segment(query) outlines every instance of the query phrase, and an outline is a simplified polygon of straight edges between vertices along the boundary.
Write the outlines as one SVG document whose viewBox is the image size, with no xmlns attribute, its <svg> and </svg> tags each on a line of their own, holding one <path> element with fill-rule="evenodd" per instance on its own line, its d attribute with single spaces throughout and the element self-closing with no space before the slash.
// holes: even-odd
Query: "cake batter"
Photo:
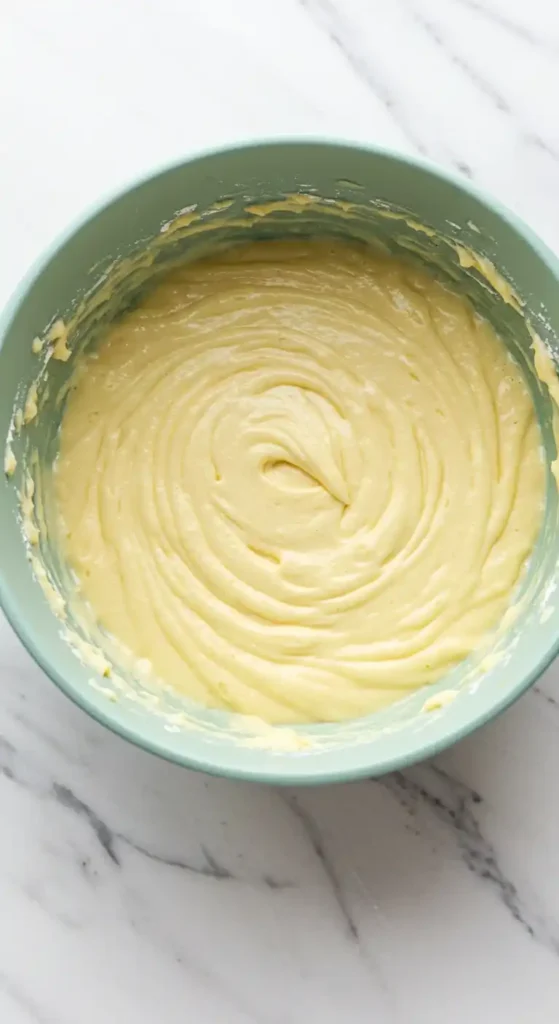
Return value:
<svg viewBox="0 0 559 1024">
<path fill-rule="evenodd" d="M 96 352 L 79 360 L 63 420 L 55 482 L 64 551 L 100 624 L 152 668 L 152 675 L 203 704 L 259 716 L 272 723 L 342 720 L 371 712 L 442 676 L 481 643 L 510 603 L 536 539 L 542 515 L 545 480 L 539 428 L 524 376 L 492 329 L 467 303 L 427 275 L 396 260 L 339 243 L 271 242 L 248 246 L 174 271 L 136 309 L 111 328 Z"/>
</svg>

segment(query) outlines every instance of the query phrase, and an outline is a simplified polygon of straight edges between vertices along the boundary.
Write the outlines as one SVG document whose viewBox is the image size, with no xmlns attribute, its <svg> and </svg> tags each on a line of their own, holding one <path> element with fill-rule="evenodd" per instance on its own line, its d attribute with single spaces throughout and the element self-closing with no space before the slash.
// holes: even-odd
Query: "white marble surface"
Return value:
<svg viewBox="0 0 559 1024">
<path fill-rule="evenodd" d="M 556 667 L 504 717 L 432 763 L 377 782 L 293 793 L 223 782 L 177 770 L 126 745 L 88 720 L 49 684 L 2 621 L 0 630 L 0 1020 L 4 1024 L 206 1024 L 334 1024 L 345 1019 L 355 1024 L 558 1024 L 559 1007 L 559 679 Z M 559 9 L 552 0 L 139 0 L 25 0 L 4 7 L 0 35 L 1 212 L 0 301 L 39 250 L 83 205 L 136 172 L 201 145 L 273 133 L 331 132 L 424 153 L 498 193 L 559 250 Z"/>
</svg>

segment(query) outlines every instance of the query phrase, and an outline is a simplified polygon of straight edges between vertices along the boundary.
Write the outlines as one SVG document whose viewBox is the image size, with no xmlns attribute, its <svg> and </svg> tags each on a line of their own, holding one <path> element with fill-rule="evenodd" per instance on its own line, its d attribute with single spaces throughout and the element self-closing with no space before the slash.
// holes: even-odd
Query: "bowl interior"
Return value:
<svg viewBox="0 0 559 1024">
<path fill-rule="evenodd" d="M 555 259 L 524 226 L 470 189 L 427 167 L 388 154 L 332 143 L 285 142 L 256 145 L 205 155 L 150 178 L 103 205 L 58 244 L 24 282 L 3 319 L 0 380 L 0 436 L 7 437 L 14 408 L 22 405 L 31 382 L 38 380 L 40 415 L 12 439 L 17 471 L 0 486 L 0 522 L 4 541 L 0 570 L 0 591 L 6 613 L 32 654 L 66 693 L 101 721 L 136 743 L 178 762 L 221 774 L 284 782 L 314 782 L 377 774 L 427 755 L 465 734 L 514 700 L 554 656 L 559 634 L 559 611 L 554 602 L 558 565 L 557 488 L 549 468 L 556 455 L 551 400 L 534 371 L 528 320 L 552 349 L 559 329 L 559 292 Z M 345 724 L 265 730 L 234 715 L 202 709 L 171 693 L 152 692 L 144 682 L 118 673 L 108 680 L 76 646 L 93 638 L 70 601 L 66 625 L 57 618 L 30 565 L 19 522 L 22 470 L 34 457 L 47 471 L 38 474 L 37 508 L 47 527 L 41 543 L 41 559 L 51 581 L 67 596 L 72 582 L 56 553 L 47 469 L 56 454 L 58 428 L 64 405 L 64 387 L 74 362 L 49 362 L 47 371 L 31 344 L 58 317 L 70 322 L 72 349 L 95 343 L 107 322 L 127 308 L 175 260 L 192 259 L 212 249 L 249 239 L 287 235 L 328 235 L 374 244 L 412 260 L 419 260 L 462 293 L 492 322 L 524 369 L 538 411 L 548 467 L 545 519 L 530 567 L 514 605 L 515 611 L 485 646 L 440 681 L 367 718 Z M 454 701 L 436 711 L 424 711 L 427 698 L 447 690 L 457 691 Z M 464 253 L 488 259 L 504 277 L 496 279 L 490 265 L 465 257 Z M 65 634 L 69 625 L 77 643 L 69 646 Z M 289 197 L 302 192 L 310 198 L 303 204 Z M 506 289 L 508 282 L 522 302 L 522 309 Z"/>
</svg>

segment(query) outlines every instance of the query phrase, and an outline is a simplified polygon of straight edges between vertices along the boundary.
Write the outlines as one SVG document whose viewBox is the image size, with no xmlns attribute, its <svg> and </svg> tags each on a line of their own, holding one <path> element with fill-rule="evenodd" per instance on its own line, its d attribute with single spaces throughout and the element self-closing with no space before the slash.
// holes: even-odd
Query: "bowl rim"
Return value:
<svg viewBox="0 0 559 1024">
<path fill-rule="evenodd" d="M 220 777 L 280 785 L 315 785 L 378 777 L 434 756 L 469 735 L 504 711 L 532 686 L 559 653 L 559 634 L 527 673 L 500 695 L 497 691 L 490 706 L 469 717 L 461 724 L 437 737 L 427 739 L 420 735 L 405 751 L 367 762 L 368 743 L 359 744 L 363 755 L 351 766 L 323 767 L 320 759 L 300 759 L 301 755 L 278 750 L 274 754 L 273 767 L 233 766 L 220 758 L 219 747 L 215 746 L 215 756 L 207 757 L 171 749 L 163 743 L 143 735 L 140 730 L 115 719 L 110 710 L 114 705 L 108 702 L 106 709 L 90 700 L 87 688 L 77 686 L 59 670 L 37 641 L 24 616 L 16 611 L 9 584 L 0 559 L 0 607 L 9 623 L 31 657 L 63 694 L 102 726 L 141 749 L 177 765 Z M 0 313 L 0 347 L 31 287 L 72 237 L 114 202 L 135 189 L 165 174 L 206 158 L 281 146 L 320 147 L 358 151 L 419 170 L 462 191 L 493 212 L 530 246 L 551 271 L 559 285 L 559 258 L 523 219 L 489 193 L 458 173 L 443 167 L 430 159 L 351 137 L 331 137 L 319 134 L 290 135 L 278 134 L 193 149 L 175 160 L 161 162 L 105 191 L 98 199 L 87 205 L 46 245 L 16 286 Z M 327 752 L 330 759 L 343 749 Z"/>
</svg>

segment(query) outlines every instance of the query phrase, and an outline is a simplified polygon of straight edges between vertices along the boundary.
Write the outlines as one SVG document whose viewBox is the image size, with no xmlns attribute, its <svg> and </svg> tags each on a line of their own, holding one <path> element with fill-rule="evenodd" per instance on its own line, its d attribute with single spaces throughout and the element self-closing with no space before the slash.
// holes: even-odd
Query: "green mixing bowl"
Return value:
<svg viewBox="0 0 559 1024">
<path fill-rule="evenodd" d="M 116 687 L 65 641 L 64 630 L 31 567 L 20 521 L 21 468 L 33 447 L 47 465 L 54 457 L 62 403 L 55 401 L 74 362 L 49 362 L 47 382 L 39 383 L 40 416 L 27 428 L 14 434 L 11 444 L 19 467 L 0 487 L 0 522 L 3 540 L 0 570 L 0 596 L 5 613 L 31 654 L 60 689 L 100 722 L 137 745 L 177 763 L 220 775 L 281 783 L 318 783 L 379 775 L 439 751 L 499 713 L 527 689 L 551 661 L 559 646 L 559 603 L 555 606 L 559 556 L 557 489 L 549 468 L 556 455 L 551 397 L 534 372 L 527 319 L 553 350 L 559 331 L 559 264 L 553 255 L 523 223 L 470 185 L 421 161 L 359 145 L 300 139 L 256 143 L 198 155 L 133 184 L 99 205 L 52 246 L 21 284 L 0 322 L 0 437 L 7 438 L 15 406 L 37 375 L 41 357 L 32 350 L 32 340 L 60 317 L 75 324 L 70 344 L 76 348 L 97 336 L 107 321 L 132 302 L 153 276 L 172 260 L 187 258 L 245 237 L 323 234 L 369 240 L 412 260 L 427 262 L 433 272 L 464 292 L 494 324 L 525 369 L 540 418 L 548 467 L 545 519 L 530 567 L 511 615 L 483 652 L 473 655 L 435 685 L 415 693 L 369 718 L 347 723 L 259 733 L 258 727 L 223 712 L 204 710 L 170 693 L 157 695 L 136 681 Z M 64 568 L 43 536 L 41 557 L 52 580 L 64 591 Z M 121 283 L 107 296 L 99 283 L 110 265 Z M 456 697 L 431 711 L 429 698 L 452 690 Z M 279 198 L 303 193 L 310 197 L 306 204 L 274 204 Z M 479 256 L 489 259 L 502 275 L 496 290 L 487 282 L 493 271 Z M 248 205 L 270 203 L 267 216 L 246 213 Z M 523 304 L 521 309 L 504 287 L 509 281 Z M 45 519 L 49 517 L 48 497 L 44 497 Z"/>
</svg>

